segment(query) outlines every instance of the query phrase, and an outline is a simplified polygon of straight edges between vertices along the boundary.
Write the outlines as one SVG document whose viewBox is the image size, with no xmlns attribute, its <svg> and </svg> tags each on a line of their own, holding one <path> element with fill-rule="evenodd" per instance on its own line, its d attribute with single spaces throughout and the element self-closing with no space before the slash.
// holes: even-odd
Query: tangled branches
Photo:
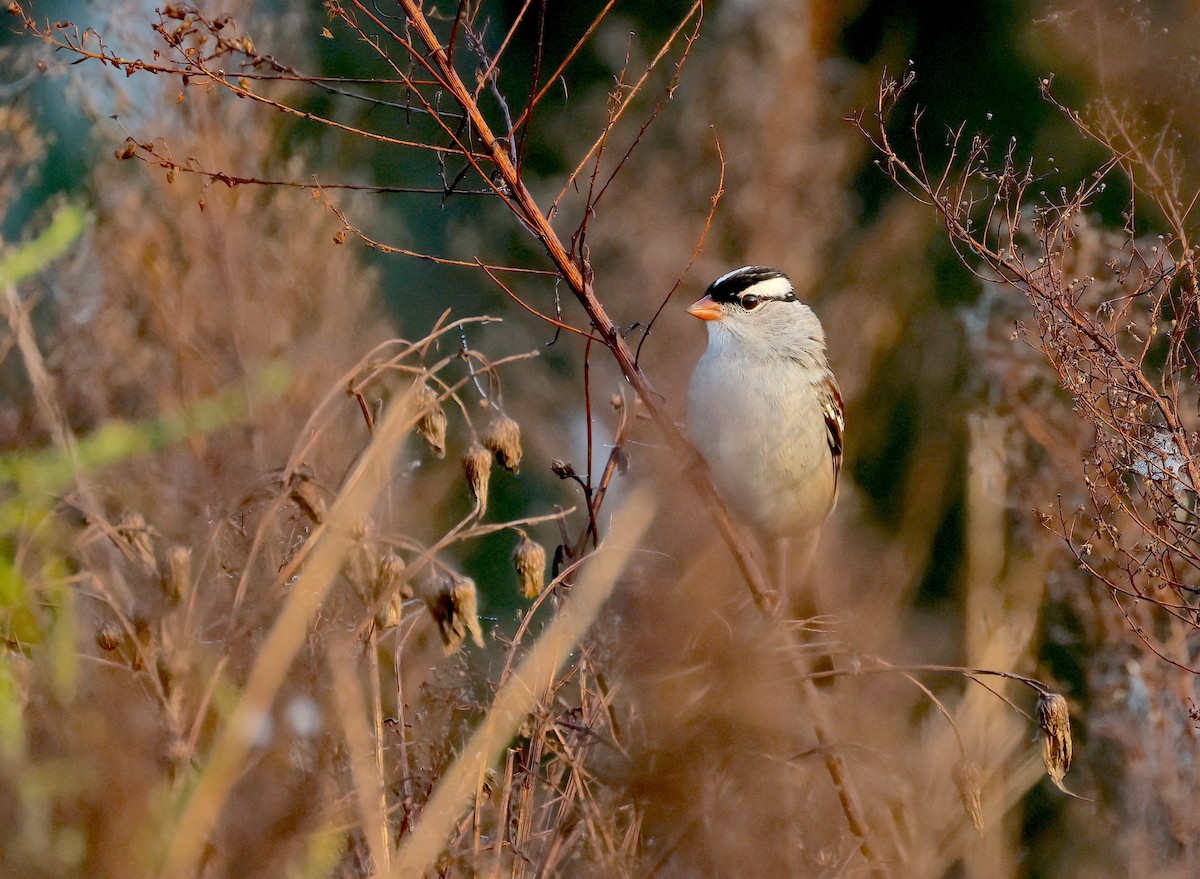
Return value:
<svg viewBox="0 0 1200 879">
<path fill-rule="evenodd" d="M 1019 160 L 1015 138 L 1000 150 L 980 134 L 966 140 L 962 126 L 949 134 L 950 156 L 942 169 L 930 169 L 922 147 L 919 112 L 911 125 L 913 156 L 906 158 L 889 133 L 890 116 L 915 77 L 911 71 L 900 78 L 884 77 L 874 112 L 851 120 L 881 155 L 876 164 L 897 186 L 935 211 L 960 257 L 982 281 L 1021 291 L 1037 321 L 1015 333 L 1044 354 L 1095 440 L 1082 461 L 1088 506 L 1068 510 L 1061 501 L 1041 516 L 1042 524 L 1062 535 L 1079 564 L 1105 586 L 1135 635 L 1161 659 L 1191 671 L 1197 625 L 1195 573 L 1200 569 L 1195 510 L 1198 475 L 1196 455 L 1198 293 L 1195 250 L 1187 222 L 1196 197 L 1186 195 L 1167 136 L 1142 140 L 1115 103 L 1100 101 L 1088 119 L 1055 100 L 1049 78 L 1041 81 L 1042 96 L 1066 115 L 1080 133 L 1102 148 L 1109 157 L 1086 181 L 1050 192 L 1031 159 Z M 1130 190 L 1123 235 L 1105 237 L 1095 221 L 1096 202 L 1109 186 L 1125 184 Z M 1150 218 L 1135 216 L 1142 204 L 1150 206 Z M 1162 234 L 1145 234 L 1144 226 L 1157 227 Z"/>
</svg>

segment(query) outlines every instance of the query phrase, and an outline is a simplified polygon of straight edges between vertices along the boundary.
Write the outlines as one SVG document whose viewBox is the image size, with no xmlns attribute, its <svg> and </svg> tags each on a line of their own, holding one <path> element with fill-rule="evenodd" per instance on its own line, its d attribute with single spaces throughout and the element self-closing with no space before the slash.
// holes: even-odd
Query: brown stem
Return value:
<svg viewBox="0 0 1200 879">
<path fill-rule="evenodd" d="M 435 66 L 453 98 L 463 109 L 480 141 L 487 150 L 499 176 L 504 181 L 521 218 L 545 248 L 549 258 L 584 310 L 600 338 L 662 432 L 706 506 L 733 556 L 757 606 L 765 613 L 773 613 L 774 603 L 761 568 L 753 557 L 748 540 L 737 528 L 715 489 L 703 458 L 668 415 L 648 378 L 637 364 L 633 352 L 598 299 L 580 264 L 572 259 L 524 183 L 504 144 L 496 137 L 471 93 L 462 81 L 416 0 L 399 0 L 414 32 L 429 51 L 427 61 Z"/>
</svg>

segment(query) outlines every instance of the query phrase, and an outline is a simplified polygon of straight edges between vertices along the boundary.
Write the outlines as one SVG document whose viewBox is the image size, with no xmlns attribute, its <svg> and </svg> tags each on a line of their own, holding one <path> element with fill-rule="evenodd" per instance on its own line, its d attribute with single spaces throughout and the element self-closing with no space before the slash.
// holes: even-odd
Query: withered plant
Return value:
<svg viewBox="0 0 1200 879">
<path fill-rule="evenodd" d="M 932 133 L 920 109 L 907 121 L 896 116 L 919 71 L 883 77 L 875 107 L 850 119 L 878 153 L 876 164 L 891 181 L 934 214 L 958 255 L 984 291 L 974 318 L 1009 321 L 1011 341 L 1002 352 L 983 323 L 975 327 L 982 357 L 992 360 L 992 381 L 1029 444 L 1042 447 L 1041 460 L 1009 494 L 1064 544 L 1079 571 L 1059 573 L 1051 599 L 1078 628 L 1086 696 L 1105 819 L 1115 830 L 1117 862 L 1090 867 L 1111 875 L 1186 875 L 1200 843 L 1200 832 L 1181 790 L 1195 783 L 1200 746 L 1195 710 L 1200 653 L 1197 522 L 1198 324 L 1195 207 L 1200 196 L 1190 107 L 1195 107 L 1195 83 L 1181 76 L 1171 60 L 1187 50 L 1167 28 L 1157 28 L 1155 9 L 1126 9 L 1141 29 L 1131 32 L 1116 8 L 1081 2 L 1052 6 L 1044 22 L 1074 47 L 1072 55 L 1097 81 L 1095 98 L 1082 107 L 1060 101 L 1050 75 L 1037 82 L 1041 97 L 1063 115 L 1084 154 L 1098 156 L 1093 171 L 1081 179 L 1065 179 L 1054 158 L 1035 154 L 1024 144 L 954 127 L 944 135 L 948 159 L 928 159 Z M 1049 383 L 1019 345 L 1039 354 L 1057 382 Z M 1071 846 L 1080 862 L 1094 860 Z M 1179 22 L 1182 34 L 1195 22 Z"/>
<path fill-rule="evenodd" d="M 1197 302 L 1194 250 L 1185 221 L 1193 198 L 1178 192 L 1179 179 L 1167 176 L 1172 154 L 1166 143 L 1146 144 L 1135 138 L 1122 111 L 1111 103 L 1099 103 L 1093 121 L 1055 102 L 1046 79 L 1042 90 L 1086 135 L 1109 151 L 1111 159 L 1078 186 L 1048 192 L 1031 159 L 1021 160 L 1012 141 L 993 162 L 993 145 L 980 134 L 965 142 L 962 130 L 953 132 L 950 163 L 933 171 L 926 167 L 917 136 L 915 158 L 904 159 L 888 131 L 889 113 L 915 74 L 883 81 L 876 112 L 855 122 L 881 153 L 879 165 L 895 183 L 939 213 L 952 241 L 985 284 L 1003 284 L 1024 294 L 1036 320 L 1018 322 L 1013 336 L 1042 350 L 1094 437 L 1081 474 L 1090 510 L 1069 509 L 1060 504 L 1044 512 L 1044 524 L 1063 536 L 1079 564 L 1100 583 L 1145 649 L 1178 668 L 1193 673 L 1196 591 L 1187 574 L 1200 564 L 1194 537 L 1196 466 L 1193 453 L 1196 412 L 1190 401 L 1199 372 L 1191 346 Z M 1157 209 L 1158 235 L 1138 234 L 1131 203 L 1125 236 L 1107 235 L 1088 215 L 1096 198 L 1122 174 L 1139 202 L 1144 198 Z"/>
<path fill-rule="evenodd" d="M 862 632 L 824 620 L 781 623 L 748 539 L 730 517 L 641 358 L 713 226 L 726 178 L 720 143 L 714 140 L 712 193 L 666 289 L 638 304 L 636 324 L 620 325 L 590 256 L 593 235 L 699 46 L 703 4 L 692 4 L 652 50 L 622 41 L 607 100 L 560 113 L 573 65 L 609 29 L 612 1 L 573 27 L 569 49 L 552 58 L 545 38 L 551 7 L 524 2 L 506 31 L 496 33 L 481 4 L 326 2 L 321 37 L 357 53 L 362 72 L 351 76 L 312 75 L 230 17 L 175 3 L 156 12 L 153 47 L 126 52 L 94 30 L 40 20 L 21 2 L 9 10 L 58 57 L 162 83 L 186 116 L 180 129 L 131 132 L 114 152 L 126 165 L 158 171 L 171 200 L 225 220 L 180 235 L 189 273 L 176 274 L 168 243 L 117 234 L 110 240 L 115 284 L 105 290 L 95 323 L 112 349 L 113 380 L 88 364 L 88 330 L 65 331 L 56 348 L 63 410 L 44 413 L 52 440 L 69 460 L 73 438 L 116 416 L 135 424 L 254 381 L 281 360 L 293 378 L 221 423 L 175 434 L 140 480 L 141 459 L 119 460 L 99 493 L 89 468 L 75 468 L 65 530 L 26 557 L 71 560 L 90 626 L 85 657 L 111 675 L 95 688 L 139 707 L 141 754 L 167 755 L 161 774 L 128 754 L 142 775 L 121 790 L 135 812 L 117 833 L 102 821 L 103 789 L 87 789 L 61 827 L 88 840 L 80 856 L 55 862 L 55 874 L 97 875 L 120 862 L 100 850 L 116 840 L 139 846 L 128 872 L 169 877 L 272 874 L 363 876 L 945 875 L 1047 771 L 1060 787 L 1072 754 L 1065 700 L 1015 667 L 1030 660 L 1038 593 L 1018 590 L 1023 576 L 1045 577 L 1044 558 L 1001 573 L 975 563 L 975 596 L 995 580 L 1017 596 L 1019 621 L 972 652 L 970 667 L 884 658 Z M 452 279 L 470 271 L 502 293 L 510 315 L 580 352 L 585 463 L 538 459 L 499 390 L 524 353 L 485 356 L 475 341 L 487 316 L 444 314 L 414 342 L 378 339 L 377 316 L 364 302 L 369 283 L 337 246 L 357 241 L 377 252 L 436 266 Z M 648 553 L 629 561 L 651 515 L 640 493 L 613 514 L 604 505 L 634 452 L 661 443 L 670 451 L 659 479 L 687 477 L 737 566 L 731 582 L 703 548 L 672 570 Z M 326 177 L 267 161 L 268 137 L 200 150 L 234 122 L 256 131 L 264 119 L 351 152 L 364 141 L 386 147 L 405 180 L 392 186 Z M 377 232 L 367 193 L 460 206 L 473 222 L 467 252 L 432 252 Z M 531 607 L 494 633 L 478 617 L 483 585 L 455 566 L 452 549 L 502 529 L 514 538 L 513 571 Z M 579 491 L 580 509 L 492 522 L 500 468 L 548 471 Z M 79 702 L 26 684 L 47 760 L 77 758 L 92 742 L 83 732 L 50 735 Z M 535 125 L 587 133 L 572 166 L 551 183 L 529 171 Z M 1004 538 L 986 490 L 972 485 L 972 549 L 981 560 Z M 30 777 L 15 761 L 4 781 L 14 792 L 16 839 L 34 822 Z M 948 189 L 895 157 L 886 166 L 938 205 Z M 63 848 L 48 835 L 11 855 L 14 875 Z M 995 469 L 993 421 L 972 424 L 972 456 Z M 561 529 L 546 583 L 547 554 L 526 530 L 553 519 Z M 496 255 L 509 234 L 523 234 L 534 255 L 515 265 Z M 599 609 L 628 563 L 631 589 L 602 616 Z M 999 200 L 995 229 L 1016 229 L 1019 201 Z M 1047 254 L 1061 253 L 1067 225 L 1044 225 Z M 595 375 L 612 366 L 621 379 L 618 393 L 599 392 Z M 1112 521 L 1094 536 L 1120 546 L 1129 528 Z M 935 691 L 928 678 L 966 680 L 967 693 Z M 963 184 L 963 230 L 981 222 Z M 134 194 L 111 213 L 127 223 L 139 211 Z M 1144 281 L 1171 274 L 1165 258 L 1145 265 Z M 455 300 L 434 289 L 423 295 L 437 314 Z M 1170 446 L 1158 469 L 1141 474 L 1148 487 L 1169 472 Z M 1105 392 L 1088 398 L 1095 410 L 1122 411 Z M 533 52 L 524 70 L 507 64 L 520 46 Z M 607 419 L 612 448 L 600 455 L 599 420 Z M 1024 720 L 1006 706 L 1036 693 Z M 1184 528 L 1175 499 L 1159 511 Z M 1164 422 L 1165 436 L 1182 442 L 1184 426 Z M 56 616 L 42 628 L 79 636 Z M 121 736 L 120 723 L 103 723 L 106 742 Z M 1028 740 L 1040 728 L 1045 765 Z M 270 281 L 273 267 L 303 292 Z M 144 270 L 163 297 L 142 293 Z M 879 119 L 900 88 L 887 86 Z M 1010 683 L 1024 696 L 991 693 Z"/>
</svg>

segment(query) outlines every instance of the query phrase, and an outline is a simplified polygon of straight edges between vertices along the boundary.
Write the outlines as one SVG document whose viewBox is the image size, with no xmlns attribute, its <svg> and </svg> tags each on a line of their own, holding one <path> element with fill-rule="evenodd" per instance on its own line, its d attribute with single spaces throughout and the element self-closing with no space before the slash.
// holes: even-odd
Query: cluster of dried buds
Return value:
<svg viewBox="0 0 1200 879">
<path fill-rule="evenodd" d="M 493 462 L 513 473 L 518 473 L 522 458 L 521 431 L 518 422 L 498 409 L 493 407 L 493 414 L 483 431 L 468 445 L 461 457 L 464 479 L 477 516 L 483 516 L 487 510 Z M 432 576 L 427 587 L 425 602 L 437 626 L 447 653 L 457 651 L 469 636 L 479 647 L 483 644 L 477 610 L 478 600 L 475 584 L 471 579 L 449 571 L 443 571 Z M 447 448 L 447 419 L 441 396 L 422 381 L 415 391 L 419 414 L 416 429 L 436 458 L 444 458 Z M 521 592 L 528 599 L 535 599 L 545 589 L 546 571 L 546 553 L 543 547 L 518 529 L 520 539 L 511 556 Z M 381 624 L 399 619 L 399 610 L 385 609 Z M 393 589 L 391 593 L 402 599 L 401 591 Z"/>
</svg>

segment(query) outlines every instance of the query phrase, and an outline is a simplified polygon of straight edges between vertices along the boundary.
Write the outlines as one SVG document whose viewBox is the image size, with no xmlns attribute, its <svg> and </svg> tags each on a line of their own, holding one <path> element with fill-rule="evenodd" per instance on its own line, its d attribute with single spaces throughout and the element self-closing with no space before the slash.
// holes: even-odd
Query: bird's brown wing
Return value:
<svg viewBox="0 0 1200 879">
<path fill-rule="evenodd" d="M 831 453 L 834 476 L 835 494 L 843 457 L 843 442 L 845 421 L 843 401 L 836 381 L 829 375 L 819 390 L 820 403 L 827 430 L 827 439 Z"/>
</svg>

